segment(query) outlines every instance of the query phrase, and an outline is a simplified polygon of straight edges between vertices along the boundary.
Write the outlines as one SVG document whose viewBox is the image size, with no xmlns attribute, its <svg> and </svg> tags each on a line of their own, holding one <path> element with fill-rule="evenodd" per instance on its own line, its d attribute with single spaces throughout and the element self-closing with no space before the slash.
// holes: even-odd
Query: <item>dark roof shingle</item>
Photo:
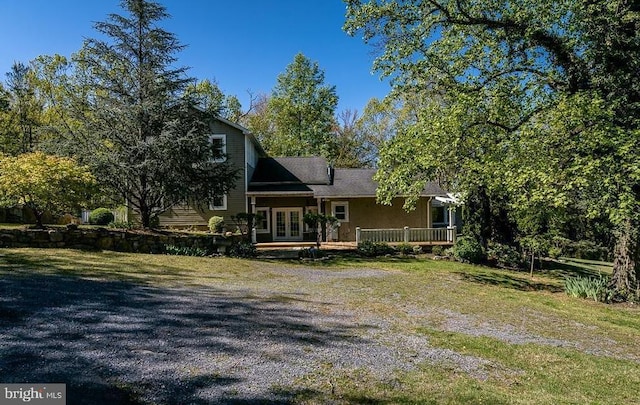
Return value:
<svg viewBox="0 0 640 405">
<path fill-rule="evenodd" d="M 373 179 L 376 169 L 335 169 L 333 183 L 332 185 L 319 185 L 311 186 L 316 197 L 372 197 L 376 196 L 377 183 Z M 427 182 L 425 188 L 421 194 L 423 196 L 446 196 L 446 192 L 434 182 Z"/>
<path fill-rule="evenodd" d="M 325 184 L 329 185 L 329 178 L 327 170 L 327 161 L 321 157 L 278 157 L 276 158 L 260 158 L 252 178 L 250 184 L 256 186 L 260 184 L 286 184 L 297 183 L 309 185 Z"/>
</svg>

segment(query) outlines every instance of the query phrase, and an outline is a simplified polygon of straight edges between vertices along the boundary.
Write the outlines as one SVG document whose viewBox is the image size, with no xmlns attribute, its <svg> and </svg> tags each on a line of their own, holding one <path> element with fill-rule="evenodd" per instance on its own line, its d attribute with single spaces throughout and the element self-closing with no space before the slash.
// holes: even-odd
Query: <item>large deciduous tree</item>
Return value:
<svg viewBox="0 0 640 405">
<path fill-rule="evenodd" d="M 267 109 L 269 120 L 272 124 L 272 132 L 265 134 L 257 133 L 266 151 L 275 156 L 306 156 L 321 155 L 329 158 L 332 151 L 332 133 L 334 122 L 334 114 L 338 101 L 335 87 L 325 84 L 324 72 L 320 69 L 319 65 L 300 53 L 295 56 L 293 61 L 279 77 L 268 101 Z"/>
<path fill-rule="evenodd" d="M 70 109 L 82 124 L 73 140 L 84 162 L 90 163 L 99 180 L 128 203 L 137 214 L 144 227 L 149 227 L 156 216 L 177 204 L 204 204 L 215 196 L 224 194 L 235 183 L 236 171 L 228 162 L 220 163 L 209 139 L 208 114 L 193 108 L 194 103 L 185 93 L 188 84 L 194 81 L 186 76 L 186 68 L 175 68 L 176 55 L 183 47 L 175 36 L 158 26 L 159 22 L 169 16 L 164 7 L 155 2 L 143 0 L 124 0 L 121 4 L 127 15 L 111 14 L 105 22 L 96 22 L 95 27 L 103 39 L 89 39 L 75 58 L 76 72 L 75 82 L 82 88 L 80 104 Z"/>
<path fill-rule="evenodd" d="M 36 218 L 36 225 L 41 228 L 43 224 L 43 216 L 45 212 L 59 214 L 77 211 L 82 204 L 86 204 L 95 189 L 95 179 L 87 167 L 78 165 L 73 159 L 47 155 L 41 152 L 33 152 L 14 157 L 0 154 L 0 206 L 14 206 L 20 204 L 30 209 Z"/>
<path fill-rule="evenodd" d="M 606 213 L 616 229 L 616 240 L 613 285 L 622 295 L 640 297 L 640 163 L 637 152 L 640 148 L 640 33 L 640 8 L 637 2 L 629 0 L 569 0 L 557 2 L 486 0 L 475 1 L 447 0 L 377 1 L 345 0 L 347 7 L 346 31 L 351 34 L 362 33 L 366 41 L 378 42 L 381 52 L 374 65 L 384 75 L 392 77 L 396 91 L 406 94 L 421 94 L 425 100 L 415 123 L 397 135 L 383 151 L 379 173 L 380 197 L 387 201 L 396 193 L 417 195 L 426 180 L 443 169 L 456 175 L 456 186 L 463 190 L 481 190 L 485 196 L 506 196 L 506 204 L 514 211 L 543 210 L 550 213 L 558 209 L 579 207 L 585 215 L 594 216 Z"/>
<path fill-rule="evenodd" d="M 216 82 L 206 79 L 198 82 L 189 84 L 186 90 L 185 95 L 192 98 L 199 106 L 212 115 L 216 115 L 231 121 L 237 124 L 243 115 L 240 102 L 236 96 L 232 95 L 225 95 Z"/>
<path fill-rule="evenodd" d="M 31 67 L 20 62 L 15 62 L 6 76 L 6 89 L 0 88 L 0 131 L 0 152 L 15 154 L 25 153 L 34 150 L 38 144 L 42 115 L 44 106 L 36 88 L 35 77 Z"/>
</svg>

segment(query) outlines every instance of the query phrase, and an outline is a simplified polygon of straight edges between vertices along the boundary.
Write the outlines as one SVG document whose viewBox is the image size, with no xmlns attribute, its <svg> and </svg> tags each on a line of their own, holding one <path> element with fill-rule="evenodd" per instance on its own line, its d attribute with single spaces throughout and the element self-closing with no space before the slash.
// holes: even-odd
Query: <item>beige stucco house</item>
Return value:
<svg viewBox="0 0 640 405">
<path fill-rule="evenodd" d="M 448 196 L 436 183 L 429 182 L 423 191 L 415 210 L 407 212 L 402 209 L 403 199 L 395 199 L 391 206 L 376 204 L 376 184 L 373 180 L 374 169 L 343 169 L 330 167 L 325 159 L 320 157 L 268 157 L 255 137 L 246 128 L 218 117 L 211 124 L 211 139 L 241 171 L 240 182 L 226 195 L 218 198 L 202 210 L 188 207 L 174 208 L 160 216 L 160 225 L 166 227 L 204 227 L 212 216 L 221 216 L 231 226 L 230 216 L 245 212 L 259 214 L 260 218 L 253 233 L 254 242 L 263 242 L 315 240 L 316 235 L 304 226 L 303 217 L 306 212 L 319 212 L 329 214 L 337 218 L 340 224 L 325 234 L 326 239 L 333 241 L 356 241 L 366 234 L 376 238 L 372 231 L 394 230 L 400 239 L 389 242 L 423 239 L 450 239 L 455 235 L 450 218 L 448 223 L 443 221 L 442 201 Z"/>
</svg>

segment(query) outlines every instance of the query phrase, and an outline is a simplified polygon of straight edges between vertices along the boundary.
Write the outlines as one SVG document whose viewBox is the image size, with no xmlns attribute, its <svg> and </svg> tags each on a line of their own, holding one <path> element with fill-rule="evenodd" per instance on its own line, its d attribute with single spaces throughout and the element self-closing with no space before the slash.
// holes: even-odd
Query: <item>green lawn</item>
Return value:
<svg viewBox="0 0 640 405">
<path fill-rule="evenodd" d="M 330 364 L 307 375 L 296 382 L 296 403 L 447 404 L 465 403 L 510 404 L 625 404 L 640 403 L 640 309 L 633 305 L 609 305 L 568 297 L 562 290 L 562 279 L 572 275 L 593 275 L 611 270 L 606 263 L 569 260 L 562 262 L 545 262 L 545 269 L 530 278 L 527 272 L 514 272 L 428 259 L 394 258 L 376 260 L 349 258 L 313 263 L 243 260 L 224 258 L 203 258 L 62 250 L 0 249 L 0 277 L 42 276 L 103 282 L 124 282 L 159 288 L 210 288 L 219 291 L 240 291 L 253 296 L 269 295 L 270 299 L 285 302 L 301 295 L 311 302 L 339 303 L 339 310 L 356 313 L 360 319 L 385 321 L 391 329 L 415 336 L 427 337 L 430 346 L 447 350 L 455 356 L 468 356 L 485 361 L 483 368 L 469 373 L 449 361 L 423 362 L 413 369 L 397 371 L 393 378 L 380 380 L 371 369 L 344 370 Z M 318 283 L 304 275 L 310 269 L 339 275 L 348 270 L 383 270 L 385 277 L 334 277 Z"/>
</svg>

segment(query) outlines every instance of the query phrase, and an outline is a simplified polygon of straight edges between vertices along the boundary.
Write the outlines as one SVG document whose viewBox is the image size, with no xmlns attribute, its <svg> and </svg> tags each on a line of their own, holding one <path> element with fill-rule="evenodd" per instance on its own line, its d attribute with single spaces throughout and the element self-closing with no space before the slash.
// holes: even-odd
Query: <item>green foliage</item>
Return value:
<svg viewBox="0 0 640 405">
<path fill-rule="evenodd" d="M 615 295 L 615 291 L 609 287 L 610 283 L 609 278 L 601 274 L 598 278 L 577 276 L 575 277 L 569 277 L 565 279 L 565 292 L 571 296 L 581 298 L 592 299 L 597 302 L 611 302 Z"/>
<path fill-rule="evenodd" d="M 130 230 L 135 228 L 134 224 L 130 222 L 122 221 L 110 221 L 107 226 L 110 228 L 115 229 L 123 229 Z"/>
<path fill-rule="evenodd" d="M 334 120 L 333 115 L 338 102 L 335 86 L 326 85 L 324 73 L 319 67 L 318 62 L 313 62 L 304 55 L 300 53 L 295 56 L 293 61 L 277 79 L 277 83 L 266 105 L 264 110 L 268 124 L 263 128 L 256 128 L 250 127 L 258 136 L 267 153 L 276 156 L 321 156 L 330 157 L 331 151 L 332 132 Z M 267 129 L 268 133 L 259 132 L 258 129 Z"/>
<path fill-rule="evenodd" d="M 318 248 L 312 247 L 310 248 L 302 249 L 299 254 L 299 258 L 304 259 L 317 259 L 325 257 L 325 253 L 320 249 Z"/>
<path fill-rule="evenodd" d="M 92 210 L 89 216 L 89 223 L 93 225 L 107 225 L 114 221 L 114 216 L 111 209 L 105 208 L 99 208 Z"/>
<path fill-rule="evenodd" d="M 262 216 L 258 214 L 248 213 L 240 213 L 231 216 L 231 218 L 237 226 L 237 231 L 248 241 L 250 241 L 250 236 L 251 230 L 255 226 L 256 222 L 262 219 Z"/>
<path fill-rule="evenodd" d="M 200 257 L 204 257 L 208 255 L 207 251 L 203 249 L 195 247 L 190 247 L 170 245 L 165 245 L 164 250 L 165 254 L 169 255 L 190 256 Z"/>
<path fill-rule="evenodd" d="M 219 216 L 213 216 L 209 219 L 208 223 L 208 227 L 211 232 L 216 233 L 222 233 L 224 224 L 224 218 Z"/>
<path fill-rule="evenodd" d="M 444 253 L 444 247 L 439 245 L 436 245 L 431 248 L 431 253 L 438 256 L 442 256 Z"/>
<path fill-rule="evenodd" d="M 220 89 L 216 82 L 206 79 L 196 83 L 190 84 L 186 87 L 185 94 L 186 98 L 192 99 L 202 108 L 210 114 L 219 116 L 237 124 L 242 114 L 241 106 L 238 100 L 235 96 L 225 95 Z"/>
<path fill-rule="evenodd" d="M 476 264 L 484 262 L 486 259 L 486 255 L 482 246 L 477 239 L 468 236 L 464 236 L 457 239 L 453 248 L 453 257 L 457 260 L 463 262 Z"/>
<path fill-rule="evenodd" d="M 487 260 L 494 263 L 499 267 L 514 269 L 519 269 L 524 267 L 525 263 L 521 253 L 517 249 L 512 246 L 498 243 L 489 243 L 487 251 Z"/>
<path fill-rule="evenodd" d="M 403 255 L 409 255 L 414 253 L 414 246 L 410 244 L 406 243 L 403 243 L 399 244 L 395 247 L 397 251 Z"/>
<path fill-rule="evenodd" d="M 316 240 L 317 248 L 319 249 L 321 241 L 322 233 L 322 229 L 327 226 L 332 227 L 336 226 L 339 222 L 337 218 L 333 216 L 321 213 L 311 212 L 306 212 L 303 217 L 303 221 L 309 228 L 313 229 L 316 233 Z"/>
<path fill-rule="evenodd" d="M 640 42 L 637 38 L 640 15 L 635 2 L 624 0 L 582 2 L 574 0 L 554 3 L 530 1 L 516 2 L 485 0 L 466 2 L 441 0 L 404 2 L 392 0 L 369 1 L 348 0 L 345 31 L 381 45 L 374 67 L 384 76 L 392 77 L 396 94 L 417 96 L 424 101 L 415 108 L 414 120 L 401 130 L 382 150 L 376 179 L 379 183 L 378 198 L 386 203 L 397 195 L 408 195 L 407 207 L 414 206 L 427 180 L 443 176 L 463 192 L 479 186 L 486 188 L 490 200 L 501 202 L 493 196 L 504 195 L 509 219 L 516 219 L 522 230 L 511 233 L 534 237 L 548 234 L 557 219 L 568 213 L 573 219 L 598 217 L 604 214 L 616 229 L 617 257 L 614 266 L 616 288 L 640 291 L 640 244 L 627 244 L 640 230 L 640 167 L 636 151 L 640 149 L 640 83 L 635 79 L 640 61 Z M 484 242 L 492 231 L 485 221 L 474 232 Z M 544 250 L 532 242 L 528 248 L 532 252 Z M 487 218 L 492 204 L 482 213 L 481 218 Z"/>
<path fill-rule="evenodd" d="M 556 259 L 560 258 L 563 254 L 563 252 L 561 248 L 556 246 L 551 246 L 548 250 L 548 256 L 551 258 Z"/>
<path fill-rule="evenodd" d="M 389 255 L 395 253 L 395 250 L 388 244 L 384 242 L 363 241 L 358 244 L 357 249 L 358 254 L 367 257 L 375 257 Z"/>
<path fill-rule="evenodd" d="M 104 187 L 114 195 L 124 196 L 132 210 L 137 213 L 143 227 L 149 228 L 160 214 L 177 205 L 201 206 L 215 196 L 227 193 L 234 185 L 239 171 L 228 162 L 215 162 L 216 150 L 210 147 L 210 115 L 194 108 L 198 94 L 186 92 L 188 86 L 193 80 L 186 75 L 187 68 L 177 67 L 175 54 L 183 48 L 175 36 L 160 27 L 160 22 L 168 17 L 166 9 L 156 2 L 144 0 L 123 0 L 124 15 L 110 15 L 106 21 L 94 24 L 100 39 L 86 39 L 82 50 L 75 55 L 70 82 L 83 84 L 80 92 L 70 95 L 73 106 L 67 113 L 72 121 L 70 127 L 75 128 L 69 147 L 85 162 L 90 165 Z"/>
<path fill-rule="evenodd" d="M 563 253 L 567 256 L 576 258 L 580 259 L 597 260 L 608 260 L 608 249 L 595 243 L 587 240 L 583 240 L 569 243 L 566 247 Z"/>
<path fill-rule="evenodd" d="M 549 239 L 545 236 L 536 235 L 534 236 L 529 236 L 520 238 L 520 243 L 525 252 L 536 255 L 546 255 L 548 250 L 550 246 Z"/>
<path fill-rule="evenodd" d="M 35 152 L 20 155 L 16 157 L 0 155 L 0 206 L 10 206 L 22 204 L 33 212 L 38 226 L 42 228 L 42 217 L 44 213 L 61 214 L 78 210 L 88 201 L 92 193 L 96 191 L 94 178 L 86 167 L 78 165 L 74 159 L 64 158 L 45 154 L 41 152 Z"/>
<path fill-rule="evenodd" d="M 241 258 L 253 258 L 257 256 L 257 250 L 254 244 L 245 240 L 241 240 L 239 241 L 234 241 L 228 249 L 227 254 L 232 257 Z"/>
<path fill-rule="evenodd" d="M 0 153 L 6 153 L 12 155 L 17 155 L 34 151 L 39 142 L 41 130 L 45 123 L 45 103 L 38 90 L 37 81 L 32 68 L 20 62 L 14 62 L 6 76 L 6 90 L 0 86 Z"/>
</svg>

